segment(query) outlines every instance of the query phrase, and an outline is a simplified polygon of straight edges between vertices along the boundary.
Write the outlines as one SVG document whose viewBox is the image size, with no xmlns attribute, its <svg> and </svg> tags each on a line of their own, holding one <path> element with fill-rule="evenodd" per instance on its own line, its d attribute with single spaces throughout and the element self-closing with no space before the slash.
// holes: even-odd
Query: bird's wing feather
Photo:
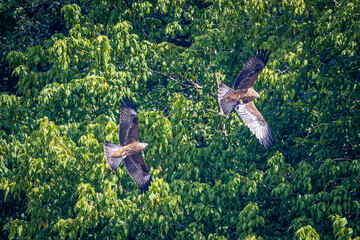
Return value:
<svg viewBox="0 0 360 240">
<path fill-rule="evenodd" d="M 147 191 L 149 187 L 151 184 L 152 179 L 147 166 L 143 159 L 141 153 L 139 153 L 126 157 L 124 160 L 124 166 L 125 166 L 128 173 L 141 191 L 142 193 Z"/>
<path fill-rule="evenodd" d="M 271 51 L 265 50 L 259 50 L 258 53 L 253 55 L 245 64 L 242 70 L 235 80 L 233 87 L 235 90 L 240 89 L 245 89 L 251 87 L 253 87 L 256 77 L 260 74 L 263 68 L 264 68 L 268 61 Z M 259 66 L 261 71 L 256 71 L 256 70 Z"/>
<path fill-rule="evenodd" d="M 131 98 L 126 97 L 125 96 L 121 102 L 121 108 L 119 126 L 119 141 L 120 145 L 125 146 L 129 144 L 134 142 L 139 141 L 138 132 L 138 126 L 139 122 L 137 113 L 136 106 Z"/>
<path fill-rule="evenodd" d="M 238 104 L 235 108 L 237 112 L 242 119 L 245 123 L 250 129 L 253 134 L 259 139 L 259 141 L 265 148 L 270 147 L 275 143 L 274 137 L 271 129 L 266 122 L 262 115 L 257 109 L 255 106 L 253 101 L 251 101 L 245 104 Z"/>
</svg>

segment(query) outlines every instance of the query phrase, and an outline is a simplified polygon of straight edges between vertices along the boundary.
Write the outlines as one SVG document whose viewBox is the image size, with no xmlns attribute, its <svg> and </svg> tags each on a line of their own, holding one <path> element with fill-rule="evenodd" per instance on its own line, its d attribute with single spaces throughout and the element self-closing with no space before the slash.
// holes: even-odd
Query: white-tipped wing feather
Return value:
<svg viewBox="0 0 360 240">
<path fill-rule="evenodd" d="M 238 104 L 235 108 L 237 112 L 242 119 L 245 123 L 250 129 L 253 134 L 259 139 L 259 141 L 265 148 L 270 147 L 275 143 L 274 137 L 271 129 L 266 122 L 262 115 L 256 108 L 253 101 L 251 101 L 245 104 Z"/>
</svg>

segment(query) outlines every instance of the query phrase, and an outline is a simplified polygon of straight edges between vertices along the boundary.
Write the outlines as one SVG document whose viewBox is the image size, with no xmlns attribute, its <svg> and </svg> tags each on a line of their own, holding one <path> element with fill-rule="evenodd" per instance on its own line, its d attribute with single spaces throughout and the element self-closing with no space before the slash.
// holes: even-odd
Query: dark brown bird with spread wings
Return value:
<svg viewBox="0 0 360 240">
<path fill-rule="evenodd" d="M 114 171 L 118 168 L 122 161 L 123 162 L 128 173 L 141 191 L 141 193 L 146 192 L 151 184 L 152 179 L 148 167 L 144 161 L 141 152 L 148 144 L 139 142 L 138 131 L 138 126 L 139 122 L 135 104 L 134 103 L 131 98 L 125 97 L 121 103 L 121 107 L 119 129 L 119 146 L 106 140 L 104 147 L 105 157 L 110 168 Z"/>
<path fill-rule="evenodd" d="M 253 101 L 254 98 L 260 98 L 259 94 L 253 89 L 254 82 L 257 77 L 263 70 L 268 61 L 269 57 L 271 51 L 263 50 L 259 50 L 257 54 L 253 55 L 245 64 L 242 70 L 236 79 L 233 88 L 228 87 L 222 81 L 218 90 L 218 98 L 222 112 L 229 117 L 231 112 L 234 107 L 237 112 L 245 123 L 250 129 L 253 134 L 258 138 L 260 142 L 265 148 L 270 147 L 275 143 L 273 133 L 260 112 L 256 108 Z"/>
</svg>

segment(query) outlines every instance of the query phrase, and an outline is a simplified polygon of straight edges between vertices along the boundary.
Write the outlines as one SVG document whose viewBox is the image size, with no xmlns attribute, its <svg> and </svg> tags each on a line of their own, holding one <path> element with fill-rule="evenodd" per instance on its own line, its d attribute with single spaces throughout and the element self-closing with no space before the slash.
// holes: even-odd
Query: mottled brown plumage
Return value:
<svg viewBox="0 0 360 240">
<path fill-rule="evenodd" d="M 133 143 L 127 145 L 123 147 L 118 149 L 118 150 L 114 152 L 113 157 L 124 157 L 133 155 L 139 153 L 141 153 L 142 150 L 145 149 L 146 145 L 142 143 L 137 142 L 133 142 Z"/>
<path fill-rule="evenodd" d="M 226 86 L 222 81 L 218 90 L 218 98 L 222 112 L 229 117 L 232 110 L 234 108 L 246 124 L 259 140 L 262 145 L 266 148 L 272 146 L 275 142 L 272 131 L 261 114 L 254 105 L 253 98 L 260 98 L 259 94 L 255 91 L 253 87 L 255 79 L 262 71 L 269 59 L 270 51 L 264 50 L 259 50 L 257 54 L 253 55 L 245 64 L 242 70 L 236 79 L 233 88 Z"/>
<path fill-rule="evenodd" d="M 139 142 L 138 131 L 138 117 L 135 105 L 131 98 L 125 97 L 121 102 L 121 106 L 119 126 L 119 142 L 120 146 L 107 141 L 104 147 L 105 157 L 110 168 L 114 171 L 118 168 L 122 161 L 124 161 L 124 165 L 128 173 L 132 178 L 142 193 L 147 191 L 152 182 L 148 167 L 144 161 L 141 152 L 148 144 Z"/>
<path fill-rule="evenodd" d="M 243 103 L 241 102 L 251 101 L 255 98 L 260 98 L 259 94 L 251 87 L 251 88 L 244 89 L 240 89 L 236 90 L 235 91 L 230 93 L 225 96 L 227 102 L 236 102 Z"/>
<path fill-rule="evenodd" d="M 121 146 L 125 146 L 131 143 L 140 141 L 139 140 L 138 133 L 138 126 L 139 122 L 137 113 L 136 106 L 132 100 L 133 99 L 125 97 L 121 102 L 120 120 L 119 123 L 118 137 L 119 143 Z"/>
<path fill-rule="evenodd" d="M 253 55 L 245 64 L 242 70 L 237 77 L 234 83 L 233 87 L 235 90 L 240 89 L 246 89 L 252 87 L 253 87 L 255 80 L 257 77 L 263 70 L 269 59 L 269 54 L 270 56 L 271 51 L 265 50 L 259 50 L 258 53 Z"/>
</svg>

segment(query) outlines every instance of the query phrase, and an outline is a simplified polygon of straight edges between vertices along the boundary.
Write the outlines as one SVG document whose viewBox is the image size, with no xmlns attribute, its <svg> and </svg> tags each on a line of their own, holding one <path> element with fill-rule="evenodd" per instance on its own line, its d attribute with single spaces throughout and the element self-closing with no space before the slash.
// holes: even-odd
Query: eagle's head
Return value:
<svg viewBox="0 0 360 240">
<path fill-rule="evenodd" d="M 260 98 L 260 96 L 258 92 L 256 91 L 255 90 L 253 87 L 249 88 L 248 91 L 249 96 L 250 96 L 254 98 Z"/>
<path fill-rule="evenodd" d="M 145 147 L 149 144 L 147 143 L 139 143 L 140 146 L 144 149 L 145 149 Z"/>
</svg>

